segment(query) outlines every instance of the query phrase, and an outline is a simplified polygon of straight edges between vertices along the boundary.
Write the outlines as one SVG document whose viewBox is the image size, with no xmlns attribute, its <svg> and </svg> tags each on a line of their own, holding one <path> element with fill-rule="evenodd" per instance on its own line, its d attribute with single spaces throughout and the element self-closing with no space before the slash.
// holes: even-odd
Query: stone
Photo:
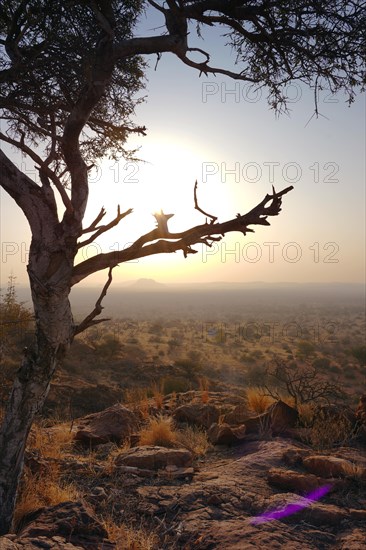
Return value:
<svg viewBox="0 0 366 550">
<path fill-rule="evenodd" d="M 246 427 L 247 434 L 258 433 L 263 433 L 270 432 L 274 435 L 278 435 L 285 432 L 288 429 L 294 428 L 298 422 L 299 415 L 296 409 L 279 400 L 268 407 L 266 411 L 263 413 L 254 417 L 248 418 L 242 422 Z"/>
<path fill-rule="evenodd" d="M 111 441 L 121 445 L 131 434 L 137 430 L 139 423 L 139 416 L 119 403 L 98 413 L 93 413 L 82 418 L 77 421 L 77 430 L 74 437 L 75 440 L 86 446 L 91 446 L 103 444 Z"/>
<path fill-rule="evenodd" d="M 183 422 L 191 425 L 195 425 L 200 427 L 209 428 L 213 423 L 217 423 L 219 419 L 220 413 L 219 409 L 211 403 L 190 403 L 188 404 L 182 405 L 175 409 L 173 417 L 174 416 L 175 421 L 179 422 Z"/>
<path fill-rule="evenodd" d="M 340 550 L 358 550 L 362 549 L 365 545 L 366 537 L 366 528 L 360 529 L 362 528 L 355 528 L 350 531 L 341 534 L 338 539 L 336 548 Z"/>
<path fill-rule="evenodd" d="M 352 473 L 354 466 L 349 460 L 331 456 L 319 455 L 311 455 L 303 459 L 303 465 L 306 470 L 314 474 L 328 478 L 333 477 L 344 477 L 348 474 Z"/>
<path fill-rule="evenodd" d="M 250 416 L 248 409 L 246 404 L 239 404 L 231 411 L 222 416 L 223 423 L 230 424 L 228 425 L 235 426 L 242 425 Z"/>
<path fill-rule="evenodd" d="M 270 405 L 266 412 L 270 415 L 270 426 L 273 434 L 278 434 L 283 433 L 286 429 L 295 427 L 297 425 L 299 418 L 299 413 L 295 408 L 290 406 L 281 400 L 280 400 Z"/>
<path fill-rule="evenodd" d="M 232 427 L 225 423 L 219 424 L 215 423 L 212 424 L 207 433 L 208 438 L 210 442 L 214 445 L 229 445 L 236 444 L 241 442 L 245 436 L 246 429 L 245 425 L 237 427 Z"/>
<path fill-rule="evenodd" d="M 268 471 L 267 478 L 269 483 L 284 490 L 288 490 L 303 494 L 309 493 L 314 490 L 323 485 L 326 485 L 327 481 L 312 474 L 306 474 L 290 470 L 287 470 L 279 468 L 272 468 Z"/>
<path fill-rule="evenodd" d="M 122 453 L 116 457 L 115 462 L 116 467 L 122 466 L 131 466 L 143 470 L 158 470 L 173 465 L 177 466 L 179 468 L 186 468 L 191 466 L 192 460 L 192 454 L 186 449 L 175 449 L 156 446 L 139 446 L 131 449 L 126 452 Z"/>
<path fill-rule="evenodd" d="M 48 508 L 42 508 L 33 513 L 28 516 L 28 523 L 21 530 L 17 538 L 17 543 L 21 543 L 23 539 L 31 539 L 44 537 L 52 540 L 53 537 L 61 537 L 69 543 L 78 547 L 94 550 L 101 548 L 108 550 L 116 549 L 116 546 L 108 540 L 108 533 L 90 509 L 89 509 L 81 502 L 68 501 Z M 43 548 L 48 548 L 44 544 Z"/>
<path fill-rule="evenodd" d="M 282 459 L 285 463 L 291 466 L 298 466 L 302 464 L 304 458 L 305 458 L 311 454 L 311 451 L 308 449 L 302 449 L 294 447 L 295 448 L 290 448 L 286 450 L 283 454 Z"/>
</svg>

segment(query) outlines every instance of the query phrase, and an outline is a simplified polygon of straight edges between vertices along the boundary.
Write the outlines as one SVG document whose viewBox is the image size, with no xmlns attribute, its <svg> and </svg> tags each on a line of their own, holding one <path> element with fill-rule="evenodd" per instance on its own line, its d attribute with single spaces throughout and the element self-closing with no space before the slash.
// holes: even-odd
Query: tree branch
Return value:
<svg viewBox="0 0 366 550">
<path fill-rule="evenodd" d="M 109 287 L 112 282 L 112 274 L 113 268 L 111 267 L 108 272 L 108 278 L 97 301 L 93 310 L 81 323 L 74 328 L 74 336 L 84 331 L 88 328 L 95 325 L 105 321 L 110 320 L 106 318 L 95 320 L 95 318 L 101 313 L 103 309 L 102 302 L 107 293 Z"/>
<path fill-rule="evenodd" d="M 236 231 L 243 233 L 254 232 L 248 225 L 271 225 L 267 220 L 267 216 L 277 216 L 281 210 L 282 196 L 293 190 L 293 185 L 277 193 L 274 189 L 272 195 L 267 194 L 263 200 L 247 214 L 242 215 L 238 214 L 236 218 L 222 223 L 208 223 L 177 233 L 162 233 L 160 226 L 139 238 L 129 247 L 119 251 L 97 255 L 82 262 L 74 267 L 71 284 L 74 285 L 95 272 L 109 267 L 114 267 L 120 263 L 161 253 L 170 253 L 182 250 L 185 256 L 196 253 L 192 246 L 199 244 L 211 245 L 215 241 L 219 241 L 226 233 Z"/>
<path fill-rule="evenodd" d="M 55 186 L 61 197 L 63 203 L 66 209 L 72 208 L 70 199 L 66 191 L 61 182 L 54 172 L 50 169 L 48 165 L 48 161 L 50 157 L 44 161 L 29 147 L 25 143 L 23 138 L 19 141 L 14 139 L 7 136 L 0 131 L 0 139 L 18 148 L 23 152 L 29 156 L 32 160 L 38 164 L 38 170 L 42 171 L 52 182 Z"/>
<path fill-rule="evenodd" d="M 43 189 L 39 186 L 25 174 L 23 174 L 7 156 L 0 150 L 0 174 L 1 172 L 0 184 L 3 188 L 14 200 L 22 210 L 28 221 L 32 231 L 33 237 L 37 238 L 41 235 L 45 225 L 50 227 L 58 224 L 57 210 L 55 202 L 51 200 L 46 195 Z"/>
<path fill-rule="evenodd" d="M 194 201 L 195 209 L 197 210 L 204 215 L 210 218 L 211 218 L 211 224 L 213 224 L 218 219 L 217 217 L 210 214 L 201 209 L 198 204 L 197 193 L 198 183 L 196 179 L 194 189 Z"/>
<path fill-rule="evenodd" d="M 117 210 L 117 216 L 110 223 L 103 226 L 97 227 L 97 224 L 102 218 L 105 214 L 104 208 L 102 208 L 99 214 L 96 219 L 93 223 L 87 230 L 83 230 L 83 233 L 95 230 L 97 232 L 86 240 L 78 244 L 78 249 L 91 243 L 102 234 L 108 231 L 114 227 L 118 225 L 118 224 L 123 218 L 132 213 L 133 209 L 129 209 L 121 214 L 120 209 L 120 205 L 118 205 Z M 89 229 L 94 225 L 93 229 Z"/>
</svg>

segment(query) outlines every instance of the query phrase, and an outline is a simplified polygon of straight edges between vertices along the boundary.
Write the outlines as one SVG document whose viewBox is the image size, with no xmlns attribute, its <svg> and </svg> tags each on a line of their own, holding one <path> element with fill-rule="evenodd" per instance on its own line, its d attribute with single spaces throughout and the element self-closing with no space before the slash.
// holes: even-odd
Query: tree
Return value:
<svg viewBox="0 0 366 550">
<path fill-rule="evenodd" d="M 273 381 L 273 387 L 264 386 L 267 395 L 276 399 L 281 399 L 281 394 L 285 393 L 293 399 L 295 408 L 302 404 L 319 401 L 325 401 L 329 404 L 329 399 L 339 398 L 343 398 L 344 394 L 339 385 L 328 381 L 321 376 L 312 365 L 309 364 L 294 368 L 282 360 L 275 358 L 272 363 L 266 370 L 266 377 Z"/>
<path fill-rule="evenodd" d="M 170 52 L 201 75 L 219 74 L 267 88 L 269 105 L 279 111 L 286 109 L 285 85 L 292 80 L 299 80 L 315 89 L 315 112 L 317 91 L 327 86 L 333 93 L 343 89 L 351 103 L 357 88 L 365 84 L 365 76 L 361 53 L 364 49 L 365 6 L 361 3 L 343 0 L 311 1 L 168 0 L 164 2 L 135 0 L 69 0 L 61 3 L 48 0 L 3 0 L 0 15 L 1 62 L 0 69 L 0 106 L 3 123 L 0 139 L 18 149 L 36 164 L 41 184 L 34 183 L 0 150 L 1 186 L 16 202 L 28 220 L 32 234 L 28 268 L 36 325 L 34 345 L 25 353 L 10 396 L 0 434 L 0 534 L 10 529 L 27 437 L 35 414 L 42 407 L 55 369 L 77 334 L 101 321 L 102 301 L 111 283 L 113 267 L 123 262 L 156 254 L 182 251 L 185 257 L 196 252 L 193 247 L 198 244 L 209 246 L 230 231 L 253 232 L 252 225 L 269 225 L 267 217 L 279 215 L 282 198 L 291 188 L 269 194 L 249 212 L 222 223 L 199 207 L 196 186 L 194 190 L 195 208 L 206 217 L 206 223 L 172 234 L 168 227 L 168 216 L 162 212 L 156 215 L 157 227 L 122 251 L 100 254 L 74 265 L 78 250 L 121 222 L 132 210 L 122 212 L 118 205 L 116 217 L 108 223 L 101 223 L 107 213 L 102 208 L 89 228 L 82 225 L 88 198 L 88 173 L 95 162 L 105 155 L 133 157 L 135 153 L 124 146 L 130 133 L 145 134 L 146 128 L 133 125 L 132 118 L 138 99 L 136 93 L 142 89 L 146 55 Z M 72 287 L 95 272 L 108 269 L 108 279 L 92 312 L 78 325 L 74 324 L 68 296 Z M 237 54 L 238 71 L 211 66 L 209 53 L 190 44 L 195 33 L 202 37 L 207 27 L 218 27 L 226 35 L 228 44 Z M 137 20 L 146 8 L 159 12 L 164 24 L 148 36 L 137 36 Z"/>
</svg>

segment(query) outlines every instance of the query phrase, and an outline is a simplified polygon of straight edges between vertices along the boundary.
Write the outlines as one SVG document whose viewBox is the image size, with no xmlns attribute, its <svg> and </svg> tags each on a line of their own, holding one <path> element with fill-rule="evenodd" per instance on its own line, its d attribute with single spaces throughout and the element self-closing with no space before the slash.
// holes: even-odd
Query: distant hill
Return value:
<svg viewBox="0 0 366 550">
<path fill-rule="evenodd" d="M 167 286 L 162 283 L 157 282 L 153 279 L 147 278 L 141 278 L 131 284 L 127 287 L 128 290 L 147 291 L 163 290 L 163 289 Z"/>
</svg>

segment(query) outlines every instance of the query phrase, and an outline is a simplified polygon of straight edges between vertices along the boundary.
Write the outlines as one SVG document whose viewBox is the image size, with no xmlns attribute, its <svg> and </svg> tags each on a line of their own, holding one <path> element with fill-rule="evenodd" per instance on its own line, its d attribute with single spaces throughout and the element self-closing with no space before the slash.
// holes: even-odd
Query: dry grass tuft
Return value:
<svg viewBox="0 0 366 550">
<path fill-rule="evenodd" d="M 28 448 L 39 450 L 42 456 L 46 458 L 60 459 L 72 447 L 73 435 L 68 424 L 59 424 L 51 428 L 46 428 L 40 424 L 34 424 L 31 431 L 28 442 Z"/>
<path fill-rule="evenodd" d="M 265 390 L 260 387 L 250 387 L 246 389 L 246 396 L 248 407 L 252 411 L 258 414 L 262 414 L 274 400 L 274 399 L 267 395 L 265 395 Z"/>
<path fill-rule="evenodd" d="M 162 409 L 164 400 L 164 381 L 162 380 L 161 379 L 160 383 L 154 382 L 152 385 L 152 394 L 154 398 L 157 409 L 160 410 Z"/>
<path fill-rule="evenodd" d="M 208 403 L 210 398 L 209 395 L 209 380 L 205 377 L 200 377 L 198 380 L 201 393 L 201 399 L 203 403 Z"/>
<path fill-rule="evenodd" d="M 143 418 L 147 419 L 149 416 L 149 412 L 148 397 L 146 388 L 133 387 L 131 388 L 127 388 L 124 392 L 124 404 L 129 406 L 133 411 L 137 411 L 141 413 Z"/>
<path fill-rule="evenodd" d="M 172 418 L 160 415 L 156 418 L 151 418 L 147 427 L 140 431 L 140 445 L 155 445 L 167 447 L 175 447 L 177 434 L 174 428 Z"/>
<path fill-rule="evenodd" d="M 153 532 L 149 532 L 142 528 L 132 528 L 125 525 L 124 524 L 118 525 L 110 518 L 103 518 L 103 524 L 108 533 L 109 539 L 116 544 L 119 550 L 152 550 L 157 547 L 158 541 L 159 540 L 157 534 Z"/>
<path fill-rule="evenodd" d="M 76 489 L 72 484 L 62 483 L 59 479 L 59 471 L 57 465 L 51 465 L 41 474 L 32 474 L 29 470 L 25 471 L 21 484 L 21 490 L 17 501 L 14 518 L 14 525 L 17 532 L 22 526 L 22 522 L 25 516 L 41 507 L 48 506 L 52 506 L 70 500 L 75 500 L 81 498 Z"/>
<path fill-rule="evenodd" d="M 195 456 L 204 456 L 212 446 L 209 441 L 207 436 L 207 432 L 203 429 L 196 427 L 187 426 L 186 428 L 177 432 L 176 440 L 178 444 L 187 449 Z"/>
</svg>

